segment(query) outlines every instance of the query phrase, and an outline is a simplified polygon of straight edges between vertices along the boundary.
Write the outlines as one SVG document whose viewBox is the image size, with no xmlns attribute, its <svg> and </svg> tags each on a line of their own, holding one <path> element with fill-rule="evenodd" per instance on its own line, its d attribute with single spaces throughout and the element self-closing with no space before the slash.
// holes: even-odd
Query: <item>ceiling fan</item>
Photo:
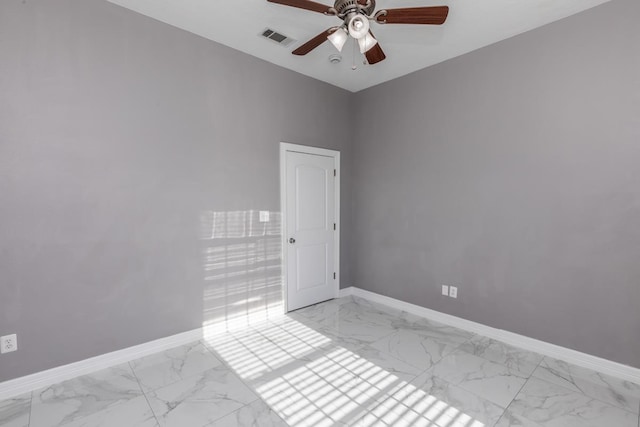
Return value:
<svg viewBox="0 0 640 427">
<path fill-rule="evenodd" d="M 449 6 L 421 7 L 386 9 L 381 9 L 374 13 L 376 0 L 336 0 L 333 7 L 309 0 L 267 0 L 270 2 L 312 11 L 322 13 L 329 16 L 336 16 L 344 22 L 340 25 L 332 27 L 321 33 L 292 52 L 295 55 L 305 55 L 328 40 L 340 51 L 350 36 L 358 42 L 361 52 L 366 56 L 368 64 L 374 64 L 383 61 L 386 56 L 370 29 L 369 21 L 374 21 L 380 24 L 416 24 L 441 25 L 446 21 L 449 10 Z"/>
</svg>

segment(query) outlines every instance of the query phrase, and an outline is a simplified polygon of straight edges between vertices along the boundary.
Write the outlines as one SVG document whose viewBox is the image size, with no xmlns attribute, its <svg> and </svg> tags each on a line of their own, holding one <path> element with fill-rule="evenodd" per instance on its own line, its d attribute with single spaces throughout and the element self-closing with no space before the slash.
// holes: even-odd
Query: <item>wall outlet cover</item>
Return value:
<svg viewBox="0 0 640 427">
<path fill-rule="evenodd" d="M 442 295 L 447 296 L 449 295 L 449 286 L 447 285 L 442 285 Z"/>
<path fill-rule="evenodd" d="M 0 352 L 1 354 L 17 351 L 18 347 L 17 346 L 17 334 L 11 334 L 13 335 L 8 335 L 0 337 Z"/>
<path fill-rule="evenodd" d="M 458 292 L 458 291 L 457 287 L 451 286 L 449 288 L 449 296 L 453 298 L 457 298 Z"/>
</svg>

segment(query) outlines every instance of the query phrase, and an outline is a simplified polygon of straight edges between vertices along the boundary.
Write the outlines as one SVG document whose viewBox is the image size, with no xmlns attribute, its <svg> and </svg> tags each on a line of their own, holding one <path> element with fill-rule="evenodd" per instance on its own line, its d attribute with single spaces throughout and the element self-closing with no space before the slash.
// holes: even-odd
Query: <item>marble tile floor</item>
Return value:
<svg viewBox="0 0 640 427">
<path fill-rule="evenodd" d="M 243 330 L 212 337 L 0 402 L 0 427 L 42 427 L 65 426 L 104 427 L 148 426 L 152 427 L 251 426 L 338 426 L 523 427 L 640 427 L 640 386 L 501 343 L 363 300 L 349 297 L 318 304 Z"/>
</svg>

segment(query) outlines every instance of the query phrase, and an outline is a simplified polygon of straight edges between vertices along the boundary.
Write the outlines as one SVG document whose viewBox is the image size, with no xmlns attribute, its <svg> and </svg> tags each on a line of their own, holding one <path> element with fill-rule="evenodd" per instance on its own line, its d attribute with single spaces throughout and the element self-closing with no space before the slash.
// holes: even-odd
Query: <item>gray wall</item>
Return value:
<svg viewBox="0 0 640 427">
<path fill-rule="evenodd" d="M 354 150 L 354 235 L 355 285 L 385 295 L 634 366 L 640 367 L 640 100 L 640 1 L 616 0 L 609 4 L 357 94 L 355 101 L 361 106 Z M 455 300 L 440 296 L 441 284 L 458 284 L 460 297 Z"/>
<path fill-rule="evenodd" d="M 639 367 L 640 235 L 640 31 L 633 22 L 640 9 L 635 0 L 618 0 L 594 10 L 355 95 L 350 94 L 98 0 L 0 1 L 0 334 L 19 333 L 20 352 L 0 356 L 1 381 L 213 323 L 240 321 L 246 311 L 267 315 L 280 298 L 279 259 L 278 141 L 340 149 L 343 156 L 343 205 L 342 284 L 358 286 L 418 304 Z M 353 148 L 346 119 L 354 101 L 362 105 Z M 440 284 L 459 284 L 458 301 L 439 296 Z M 257 210 L 270 210 L 274 220 L 266 226 L 256 222 Z M 354 208 L 353 233 L 347 226 Z"/>
<path fill-rule="evenodd" d="M 259 312 L 279 299 L 279 141 L 341 149 L 344 165 L 351 163 L 347 117 L 350 94 L 99 0 L 13 0 L 0 3 L 0 335 L 18 333 L 20 351 L 0 357 L 1 381 L 199 327 L 208 322 L 232 317 L 237 321 L 246 310 Z M 342 234 L 342 282 L 350 285 L 349 232 Z M 350 191 L 348 167 L 342 181 L 344 223 L 348 222 Z M 256 221 L 258 210 L 270 210 L 274 221 L 266 227 Z M 229 312 L 230 305 L 257 296 L 259 301 L 236 305 L 236 312 Z"/>
</svg>

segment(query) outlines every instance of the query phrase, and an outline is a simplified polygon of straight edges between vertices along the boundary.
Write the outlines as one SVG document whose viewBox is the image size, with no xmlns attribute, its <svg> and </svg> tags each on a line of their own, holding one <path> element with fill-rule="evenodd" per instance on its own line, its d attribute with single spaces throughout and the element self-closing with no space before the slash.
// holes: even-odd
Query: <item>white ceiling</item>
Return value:
<svg viewBox="0 0 640 427">
<path fill-rule="evenodd" d="M 331 64 L 327 58 L 338 51 L 328 42 L 303 57 L 291 55 L 291 51 L 328 28 L 340 23 L 338 18 L 300 9 L 269 3 L 265 0 L 108 0 L 111 2 L 286 68 L 354 92 L 382 83 L 552 22 L 609 1 L 604 0 L 377 0 L 376 10 L 386 8 L 449 5 L 451 10 L 447 21 L 443 26 L 372 24 L 373 30 L 387 56 L 385 61 L 371 66 L 363 64 L 363 56 L 359 53 L 354 57 L 351 42 L 344 47 L 341 64 Z M 267 27 L 297 40 L 286 48 L 258 35 Z M 332 0 L 315 0 L 329 5 Z M 357 70 L 351 69 L 355 57 Z"/>
</svg>

